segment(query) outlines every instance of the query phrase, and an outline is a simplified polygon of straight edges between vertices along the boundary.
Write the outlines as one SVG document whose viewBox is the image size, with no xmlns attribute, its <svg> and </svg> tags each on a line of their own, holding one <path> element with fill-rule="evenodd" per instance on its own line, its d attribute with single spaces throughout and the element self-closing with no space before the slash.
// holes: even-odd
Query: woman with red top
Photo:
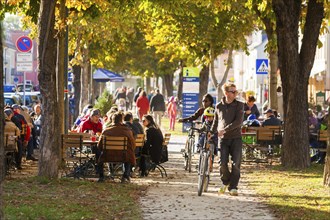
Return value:
<svg viewBox="0 0 330 220">
<path fill-rule="evenodd" d="M 169 130 L 173 130 L 174 131 L 176 117 L 177 111 L 177 107 L 176 103 L 175 98 L 174 96 L 171 96 L 169 100 L 169 103 L 167 109 L 168 114 L 170 121 L 170 126 Z"/>
<path fill-rule="evenodd" d="M 147 96 L 145 91 L 141 91 L 141 92 L 136 102 L 136 105 L 139 119 L 140 119 L 141 122 L 143 115 L 146 115 L 148 112 L 150 107 L 148 98 L 147 97 Z"/>
</svg>

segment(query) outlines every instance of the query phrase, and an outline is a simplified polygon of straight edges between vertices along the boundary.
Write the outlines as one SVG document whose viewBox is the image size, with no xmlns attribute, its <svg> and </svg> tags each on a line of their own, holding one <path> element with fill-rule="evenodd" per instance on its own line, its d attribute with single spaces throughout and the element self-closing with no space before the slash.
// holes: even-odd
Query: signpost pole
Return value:
<svg viewBox="0 0 330 220">
<path fill-rule="evenodd" d="M 25 107 L 26 103 L 26 99 L 25 95 L 26 95 L 25 89 L 26 85 L 25 82 L 26 84 L 26 72 L 23 72 L 23 104 Z"/>
</svg>

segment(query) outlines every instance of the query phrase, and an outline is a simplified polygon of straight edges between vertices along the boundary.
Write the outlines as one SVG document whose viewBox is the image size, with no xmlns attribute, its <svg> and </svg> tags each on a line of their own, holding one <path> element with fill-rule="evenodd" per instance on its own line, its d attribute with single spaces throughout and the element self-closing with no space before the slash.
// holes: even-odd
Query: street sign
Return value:
<svg viewBox="0 0 330 220">
<path fill-rule="evenodd" d="M 268 59 L 256 59 L 256 74 L 268 74 L 269 68 L 268 63 Z"/>
<path fill-rule="evenodd" d="M 17 50 L 23 53 L 27 53 L 28 52 L 32 49 L 33 43 L 31 39 L 32 38 L 30 38 L 26 36 L 22 36 L 18 38 L 16 42 L 16 46 Z"/>
<path fill-rule="evenodd" d="M 14 83 L 17 84 L 19 80 L 18 77 L 14 77 Z"/>
<path fill-rule="evenodd" d="M 32 72 L 33 70 L 33 66 L 32 62 L 28 63 L 16 63 L 16 70 L 19 72 Z"/>
<path fill-rule="evenodd" d="M 17 53 L 17 62 L 32 62 L 32 54 L 30 53 Z"/>
</svg>

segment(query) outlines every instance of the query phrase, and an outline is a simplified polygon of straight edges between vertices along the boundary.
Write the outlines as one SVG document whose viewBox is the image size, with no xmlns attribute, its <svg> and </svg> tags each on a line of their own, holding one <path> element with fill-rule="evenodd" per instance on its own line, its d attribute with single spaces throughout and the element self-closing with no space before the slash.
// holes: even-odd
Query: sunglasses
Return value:
<svg viewBox="0 0 330 220">
<path fill-rule="evenodd" d="M 229 93 L 236 94 L 238 92 L 236 91 L 226 91 Z"/>
</svg>

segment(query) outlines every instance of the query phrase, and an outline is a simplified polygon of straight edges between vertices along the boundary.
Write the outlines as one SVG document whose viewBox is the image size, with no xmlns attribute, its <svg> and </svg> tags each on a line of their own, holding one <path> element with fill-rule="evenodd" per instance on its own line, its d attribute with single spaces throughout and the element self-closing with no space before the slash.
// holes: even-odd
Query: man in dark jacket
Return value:
<svg viewBox="0 0 330 220">
<path fill-rule="evenodd" d="M 153 116 L 157 125 L 160 127 L 161 127 L 161 121 L 163 114 L 164 116 L 165 108 L 165 103 L 164 98 L 162 94 L 160 94 L 160 90 L 158 89 L 156 89 L 156 94 L 153 96 L 152 97 L 150 103 L 150 109 L 153 114 Z"/>
<path fill-rule="evenodd" d="M 267 117 L 262 124 L 262 126 L 274 126 L 281 125 L 281 120 L 275 117 L 274 113 L 272 109 L 268 109 L 264 114 L 266 114 L 266 118 Z"/>
<path fill-rule="evenodd" d="M 224 194 L 228 186 L 230 195 L 238 196 L 237 187 L 240 177 L 240 169 L 242 153 L 242 143 L 241 128 L 243 120 L 243 109 L 244 105 L 241 101 L 236 100 L 237 92 L 235 84 L 228 83 L 223 85 L 224 96 L 216 106 L 215 113 L 215 118 L 211 127 L 212 133 L 218 132 L 219 139 L 220 153 L 220 173 L 222 184 L 220 188 L 219 193 Z M 230 173 L 228 166 L 229 159 L 229 155 L 231 156 L 232 164 L 232 168 Z"/>
</svg>

